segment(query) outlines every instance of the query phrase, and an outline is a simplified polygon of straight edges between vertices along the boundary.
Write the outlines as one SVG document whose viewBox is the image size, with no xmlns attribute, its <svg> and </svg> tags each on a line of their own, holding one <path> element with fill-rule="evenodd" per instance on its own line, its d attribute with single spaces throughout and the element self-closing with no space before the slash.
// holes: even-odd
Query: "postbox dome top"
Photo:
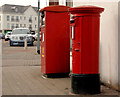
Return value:
<svg viewBox="0 0 120 97">
<path fill-rule="evenodd" d="M 40 12 L 43 11 L 47 11 L 60 12 L 67 12 L 68 11 L 70 7 L 66 6 L 58 5 L 54 5 L 52 6 L 44 7 L 44 8 L 39 10 Z"/>
<path fill-rule="evenodd" d="M 82 6 L 70 8 L 69 11 L 69 12 L 74 13 L 100 13 L 104 11 L 104 8 L 94 6 L 88 5 L 84 6 Z"/>
</svg>

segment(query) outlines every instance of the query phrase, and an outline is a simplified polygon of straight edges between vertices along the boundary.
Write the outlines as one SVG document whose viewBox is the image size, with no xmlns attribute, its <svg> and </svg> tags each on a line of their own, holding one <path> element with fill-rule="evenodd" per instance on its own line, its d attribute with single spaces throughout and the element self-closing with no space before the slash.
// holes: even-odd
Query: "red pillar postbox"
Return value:
<svg viewBox="0 0 120 97">
<path fill-rule="evenodd" d="M 69 7 L 65 6 L 60 6 L 56 5 L 58 6 L 52 6 L 46 7 L 40 10 L 41 14 L 41 72 L 48 77 L 64 77 L 69 76 L 70 70 L 70 16 L 68 11 Z"/>
<path fill-rule="evenodd" d="M 104 8 L 97 7 L 93 6 L 80 6 L 82 7 L 78 7 L 70 8 L 69 10 L 72 15 L 72 20 L 71 24 L 72 28 L 72 92 L 76 94 L 83 93 L 88 93 L 93 94 L 100 93 L 100 83 L 99 66 L 99 33 L 100 13 L 104 11 Z"/>
</svg>

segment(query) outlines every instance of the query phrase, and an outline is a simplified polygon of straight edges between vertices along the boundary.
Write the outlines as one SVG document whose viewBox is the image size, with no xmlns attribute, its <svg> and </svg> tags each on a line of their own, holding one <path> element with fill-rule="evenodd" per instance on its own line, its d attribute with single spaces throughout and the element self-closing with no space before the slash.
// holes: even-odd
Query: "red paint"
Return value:
<svg viewBox="0 0 120 97">
<path fill-rule="evenodd" d="M 46 73 L 44 74 L 55 73 L 69 73 L 70 71 L 70 16 L 68 10 L 69 7 L 63 6 L 49 6 L 51 7 L 46 7 L 39 11 L 45 11 L 45 27 L 41 27 L 41 36 L 42 34 L 41 43 L 41 72 Z M 44 43 L 43 40 L 43 32 L 44 34 Z"/>
<path fill-rule="evenodd" d="M 72 71 L 73 69 L 72 73 L 77 74 L 98 74 L 99 72 L 99 28 L 100 18 L 99 20 L 100 14 L 104 9 L 102 8 L 97 7 L 93 6 L 83 6 L 81 7 L 70 8 L 69 10 L 73 16 L 74 23 L 71 24 L 74 29 L 74 38 L 72 40 Z"/>
<path fill-rule="evenodd" d="M 42 11 L 46 11 L 49 12 L 47 11 L 54 12 L 68 12 L 68 9 L 71 7 L 59 5 L 55 5 L 53 6 L 49 6 L 39 10 Z"/>
</svg>

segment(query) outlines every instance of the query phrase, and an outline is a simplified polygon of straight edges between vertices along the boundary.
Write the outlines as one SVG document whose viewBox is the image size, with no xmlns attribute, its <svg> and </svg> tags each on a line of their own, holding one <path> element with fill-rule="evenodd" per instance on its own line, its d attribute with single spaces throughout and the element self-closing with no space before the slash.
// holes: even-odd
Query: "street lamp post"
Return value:
<svg viewBox="0 0 120 97">
<path fill-rule="evenodd" d="M 40 11 L 39 13 L 40 5 L 40 0 L 38 0 L 38 32 L 37 45 L 37 53 L 40 54 Z"/>
</svg>

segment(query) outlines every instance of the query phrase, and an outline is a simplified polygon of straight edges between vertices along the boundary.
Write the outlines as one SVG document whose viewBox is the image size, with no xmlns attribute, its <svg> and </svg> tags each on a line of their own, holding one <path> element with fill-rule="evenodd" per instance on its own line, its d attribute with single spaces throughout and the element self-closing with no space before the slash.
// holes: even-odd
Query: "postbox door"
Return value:
<svg viewBox="0 0 120 97">
<path fill-rule="evenodd" d="M 82 34 L 81 33 L 82 29 L 82 26 L 81 28 L 82 24 L 82 17 L 80 17 L 76 19 L 73 26 L 72 27 L 72 68 L 73 68 L 72 72 L 76 74 L 81 74 L 82 73 L 81 58 L 81 48 L 82 44 L 81 40 L 82 36 L 81 38 Z"/>
</svg>

